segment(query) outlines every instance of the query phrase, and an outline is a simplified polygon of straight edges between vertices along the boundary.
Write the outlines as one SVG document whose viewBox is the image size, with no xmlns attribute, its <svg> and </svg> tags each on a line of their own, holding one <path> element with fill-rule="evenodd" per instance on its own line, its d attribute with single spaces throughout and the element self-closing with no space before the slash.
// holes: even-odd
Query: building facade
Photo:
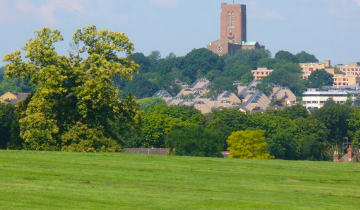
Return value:
<svg viewBox="0 0 360 210">
<path fill-rule="evenodd" d="M 328 71 L 327 72 L 331 73 L 331 68 L 330 70 L 331 65 L 330 60 L 325 60 L 324 62 L 320 63 L 299 63 L 299 65 L 303 73 L 302 78 L 304 79 L 308 79 L 308 78 L 311 74 L 314 71 L 323 69 Z M 332 71 L 333 73 L 333 70 Z"/>
<path fill-rule="evenodd" d="M 353 101 L 358 97 L 360 96 L 360 91 L 357 86 L 348 86 L 346 87 L 338 87 L 340 88 L 332 87 L 328 87 L 317 89 L 309 89 L 305 92 L 303 94 L 302 99 L 302 103 L 307 109 L 311 109 L 315 108 L 318 109 L 322 108 L 325 104 L 330 99 L 334 101 L 334 103 L 340 104 L 344 104 L 349 99 L 353 100 Z"/>
<path fill-rule="evenodd" d="M 270 70 L 266 68 L 257 68 L 256 70 L 252 70 L 251 72 L 254 78 L 254 79 L 259 80 L 260 80 L 270 75 L 273 71 L 274 70 Z"/>
<path fill-rule="evenodd" d="M 357 63 L 351 62 L 352 63 L 348 63 L 348 65 L 337 65 L 336 68 L 337 69 L 345 74 L 345 75 L 350 76 L 360 77 L 360 67 Z"/>
</svg>

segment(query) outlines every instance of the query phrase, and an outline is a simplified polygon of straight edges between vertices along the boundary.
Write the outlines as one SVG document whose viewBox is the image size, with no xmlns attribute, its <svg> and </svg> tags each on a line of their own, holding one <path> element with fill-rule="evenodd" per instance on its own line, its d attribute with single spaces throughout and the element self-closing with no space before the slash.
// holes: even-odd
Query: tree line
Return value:
<svg viewBox="0 0 360 210">
<path fill-rule="evenodd" d="M 191 83 L 196 79 L 205 76 L 213 80 L 212 92 L 218 91 L 231 81 L 240 80 L 250 82 L 249 72 L 258 66 L 266 66 L 274 69 L 274 76 L 267 82 L 281 85 L 288 84 L 289 80 L 298 85 L 290 86 L 294 90 L 301 90 L 301 84 L 307 82 L 299 79 L 299 66 L 294 62 L 307 62 L 316 61 L 315 57 L 304 52 L 295 55 L 281 51 L 272 58 L 267 50 L 240 51 L 234 56 L 218 56 L 205 49 L 197 49 L 182 57 L 177 57 L 172 54 L 162 60 L 156 51 L 147 57 L 139 53 L 133 54 L 134 49 L 133 44 L 125 34 L 106 30 L 98 30 L 94 25 L 76 30 L 73 36 L 73 48 L 68 55 L 59 55 L 56 50 L 56 43 L 64 41 L 60 31 L 46 28 L 35 32 L 35 36 L 25 43 L 23 51 L 16 51 L 5 56 L 3 60 L 8 63 L 5 68 L 6 80 L 24 82 L 31 92 L 29 96 L 15 106 L 10 104 L 0 104 L 0 148 L 5 149 L 19 149 L 57 151 L 76 151 L 81 152 L 120 151 L 125 147 L 169 147 L 178 155 L 210 156 L 214 157 L 221 156 L 220 152 L 229 149 L 234 152 L 234 157 L 242 157 L 252 151 L 250 158 L 266 158 L 328 160 L 333 149 L 341 144 L 343 137 L 347 136 L 357 144 L 359 136 L 359 109 L 351 105 L 330 104 L 310 115 L 305 108 L 299 105 L 281 110 L 276 110 L 253 114 L 243 113 L 236 109 L 216 110 L 205 116 L 191 106 L 167 106 L 162 99 L 147 98 L 136 101 L 134 95 L 140 98 L 151 95 L 152 87 L 166 87 L 175 93 L 180 88 L 172 83 L 175 78 Z M 240 145 L 247 145 L 248 151 L 237 151 Z M 253 139 L 251 146 L 244 138 Z M 276 71 L 289 75 L 286 79 Z"/>
<path fill-rule="evenodd" d="M 0 117 L 1 140 L 0 145 L 2 149 L 24 149 L 47 150 L 79 151 L 121 151 L 121 148 L 132 147 L 160 148 L 164 147 L 171 148 L 176 155 L 221 157 L 221 151 L 228 150 L 242 139 L 238 135 L 248 135 L 244 140 L 249 141 L 239 150 L 250 154 L 246 158 L 258 158 L 262 155 L 268 155 L 278 159 L 295 160 L 331 160 L 335 149 L 342 153 L 344 139 L 348 138 L 357 148 L 360 142 L 360 108 L 348 104 L 344 105 L 329 103 L 322 108 L 309 113 L 304 106 L 298 105 L 279 110 L 270 110 L 263 113 L 244 113 L 236 109 L 229 109 L 215 110 L 211 113 L 204 115 L 192 107 L 186 106 L 166 106 L 161 99 L 142 99 L 136 104 L 131 104 L 135 107 L 132 119 L 127 121 L 124 115 L 111 121 L 109 127 L 105 127 L 100 131 L 92 127 L 77 123 L 69 131 L 65 131 L 61 140 L 49 143 L 51 139 L 46 139 L 37 137 L 29 139 L 21 133 L 21 111 L 25 104 L 18 106 L 0 104 Z M 251 151 L 258 147 L 265 151 L 253 157 Z M 118 145 L 117 149 L 111 147 L 107 150 L 105 146 Z M 248 137 L 254 135 L 259 137 Z"/>
<path fill-rule="evenodd" d="M 298 63 L 319 62 L 315 56 L 303 51 L 294 55 L 286 51 L 278 51 L 273 58 L 269 51 L 264 49 L 248 50 L 240 50 L 233 56 L 227 55 L 219 56 L 204 48 L 191 50 L 187 55 L 178 57 L 171 53 L 163 59 L 157 50 L 146 56 L 141 53 L 136 53 L 130 58 L 140 65 L 139 73 L 134 76 L 134 80 L 130 81 L 119 80 L 115 82 L 121 91 L 121 95 L 125 96 L 131 93 L 138 98 L 142 98 L 151 97 L 157 90 L 164 89 L 175 96 L 181 88 L 173 82 L 177 79 L 189 84 L 193 83 L 196 79 L 204 77 L 210 80 L 212 84 L 210 88 L 212 93 L 217 94 L 225 90 L 234 91 L 233 81 L 240 81 L 247 84 L 254 79 L 250 71 L 260 67 L 265 67 L 275 70 L 269 77 L 265 79 L 259 89 L 268 94 L 271 92 L 272 85 L 279 85 L 290 88 L 299 97 L 308 88 L 314 88 L 333 84 L 332 75 L 323 70 L 314 72 L 314 75 L 309 77 L 309 81 L 301 78 L 302 73 Z"/>
</svg>

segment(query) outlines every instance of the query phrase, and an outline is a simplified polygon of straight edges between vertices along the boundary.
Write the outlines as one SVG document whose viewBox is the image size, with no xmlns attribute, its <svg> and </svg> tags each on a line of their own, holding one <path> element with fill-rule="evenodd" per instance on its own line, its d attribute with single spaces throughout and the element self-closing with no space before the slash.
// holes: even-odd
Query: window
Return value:
<svg viewBox="0 0 360 210">
<path fill-rule="evenodd" d="M 234 12 L 228 12 L 228 26 L 234 26 L 235 17 Z"/>
</svg>

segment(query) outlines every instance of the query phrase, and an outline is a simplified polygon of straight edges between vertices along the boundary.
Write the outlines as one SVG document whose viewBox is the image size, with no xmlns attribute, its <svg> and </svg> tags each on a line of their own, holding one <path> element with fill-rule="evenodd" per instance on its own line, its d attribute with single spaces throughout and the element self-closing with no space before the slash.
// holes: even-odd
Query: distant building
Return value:
<svg viewBox="0 0 360 210">
<path fill-rule="evenodd" d="M 21 101 L 26 99 L 30 94 L 31 93 L 14 92 L 7 92 L 1 96 L 0 97 L 0 101 L 1 103 L 12 104 L 16 104 Z"/>
<path fill-rule="evenodd" d="M 338 74 L 334 74 L 333 79 L 333 86 L 335 87 L 352 86 L 358 84 L 356 83 L 360 83 L 360 77 L 354 76 L 355 75 Z"/>
<path fill-rule="evenodd" d="M 320 63 L 299 63 L 299 65 L 303 73 L 302 78 L 304 79 L 308 79 L 308 78 L 311 74 L 313 72 L 317 70 L 323 70 L 321 69 L 327 70 L 325 69 L 330 69 L 331 65 L 331 64 L 330 60 L 325 60 L 324 62 Z M 327 72 L 329 73 L 332 71 L 330 70 Z M 333 69 L 332 72 L 334 72 Z"/>
<path fill-rule="evenodd" d="M 353 100 L 360 95 L 360 91 L 359 91 L 357 86 L 348 86 L 346 87 L 340 88 L 330 87 L 326 87 L 319 89 L 309 89 L 305 92 L 303 93 L 302 98 L 302 103 L 307 109 L 315 108 L 319 109 L 323 107 L 325 103 L 329 100 L 333 100 L 335 103 L 339 104 L 343 104 L 347 101 L 350 96 Z"/>
<path fill-rule="evenodd" d="M 172 97 L 170 93 L 168 91 L 164 90 L 160 90 L 156 92 L 153 96 L 153 97 L 157 98 L 161 98 L 165 100 L 166 104 L 170 99 L 171 101 Z"/>
<path fill-rule="evenodd" d="M 279 101 L 282 104 L 280 105 L 285 107 L 287 106 L 291 106 L 296 104 L 296 97 L 294 93 L 288 88 L 287 87 L 275 86 L 271 95 L 270 96 L 271 101 L 275 102 Z"/>
<path fill-rule="evenodd" d="M 208 49 L 214 53 L 220 55 L 230 54 L 231 55 L 235 54 L 239 49 L 252 49 L 265 48 L 257 42 L 247 42 L 247 24 L 246 5 L 238 4 L 232 4 L 222 3 L 221 6 L 220 34 L 220 39 L 216 41 L 210 42 L 208 45 Z"/>
<path fill-rule="evenodd" d="M 357 63 L 353 62 L 349 62 L 351 63 L 348 63 L 348 65 L 336 65 L 336 69 L 337 69 L 342 72 L 346 75 L 349 76 L 353 76 L 360 77 L 360 67 Z"/>
<path fill-rule="evenodd" d="M 259 80 L 260 80 L 270 75 L 273 71 L 274 70 L 270 70 L 266 68 L 257 68 L 256 70 L 252 70 L 251 72 L 254 78 L 254 79 Z"/>
</svg>

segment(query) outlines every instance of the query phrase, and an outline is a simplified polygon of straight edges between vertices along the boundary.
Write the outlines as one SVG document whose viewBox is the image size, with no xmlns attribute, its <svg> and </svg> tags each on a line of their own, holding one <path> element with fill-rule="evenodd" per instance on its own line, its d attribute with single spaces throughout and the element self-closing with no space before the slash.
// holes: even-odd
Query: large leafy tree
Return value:
<svg viewBox="0 0 360 210">
<path fill-rule="evenodd" d="M 130 80 L 132 74 L 138 66 L 135 62 L 128 59 L 133 50 L 133 45 L 124 33 L 114 32 L 107 30 L 99 30 L 94 26 L 76 30 L 73 37 L 73 42 L 76 47 L 68 56 L 59 55 L 56 51 L 55 44 L 64 39 L 59 31 L 46 28 L 35 32 L 35 37 L 30 39 L 24 46 L 25 56 L 22 56 L 21 51 L 16 51 L 5 56 L 4 61 L 9 62 L 5 70 L 6 74 L 12 78 L 19 78 L 29 79 L 32 86 L 36 88 L 20 120 L 20 135 L 25 141 L 29 149 L 44 150 L 95 151 L 117 150 L 118 146 L 114 139 L 108 137 L 106 131 L 110 121 L 115 121 L 121 116 L 134 117 L 133 109 L 126 100 L 121 100 L 119 92 L 112 84 L 112 79 L 117 75 Z"/>
<path fill-rule="evenodd" d="M 192 107 L 188 106 L 173 106 L 160 105 L 149 109 L 148 113 L 145 114 L 143 118 L 142 128 L 144 137 L 143 142 L 138 146 L 149 147 L 165 147 L 165 136 L 174 129 L 181 127 L 197 125 L 203 125 L 205 120 L 203 115 L 199 111 Z"/>
<path fill-rule="evenodd" d="M 227 149 L 227 145 L 226 140 L 231 133 L 235 131 L 244 130 L 247 128 L 249 119 L 248 115 L 242 112 L 241 112 L 237 109 L 223 109 L 219 110 L 216 110 L 206 116 L 207 118 L 206 123 L 206 127 L 210 129 L 216 130 L 219 134 L 223 144 L 223 149 L 225 150 Z"/>
<path fill-rule="evenodd" d="M 275 55 L 275 59 L 279 60 L 277 61 L 288 62 L 297 63 L 298 61 L 296 56 L 291 53 L 287 51 L 281 50 L 282 51 L 278 51 Z"/>
<path fill-rule="evenodd" d="M 319 62 L 319 60 L 315 57 L 317 56 L 308 53 L 304 51 L 300 51 L 302 52 L 296 54 L 295 56 L 298 62 L 301 63 L 312 63 Z"/>
<path fill-rule="evenodd" d="M 324 86 L 332 86 L 333 82 L 333 76 L 324 70 L 317 70 L 313 72 L 312 72 L 308 79 L 308 80 L 310 84 L 309 84 L 311 88 L 320 88 Z"/>
<path fill-rule="evenodd" d="M 328 153 L 330 144 L 328 143 L 329 131 L 323 123 L 316 119 L 310 118 L 301 118 L 303 117 L 293 120 L 296 126 L 296 130 L 294 138 L 297 139 L 297 149 L 296 153 L 298 154 L 298 159 L 317 160 L 326 160 L 333 155 Z"/>
<path fill-rule="evenodd" d="M 352 112 L 353 114 L 353 108 L 347 105 L 331 104 L 320 109 L 315 111 L 312 116 L 313 117 L 321 122 L 329 129 L 330 133 L 329 137 L 329 141 L 331 144 L 335 144 L 339 145 L 343 142 L 343 138 L 347 136 L 347 132 L 349 128 L 349 120 L 351 117 Z"/>
</svg>

